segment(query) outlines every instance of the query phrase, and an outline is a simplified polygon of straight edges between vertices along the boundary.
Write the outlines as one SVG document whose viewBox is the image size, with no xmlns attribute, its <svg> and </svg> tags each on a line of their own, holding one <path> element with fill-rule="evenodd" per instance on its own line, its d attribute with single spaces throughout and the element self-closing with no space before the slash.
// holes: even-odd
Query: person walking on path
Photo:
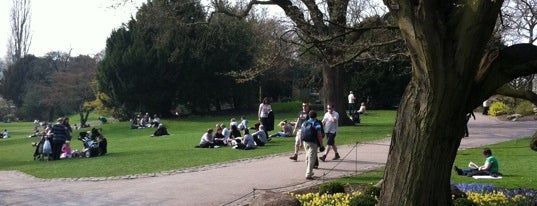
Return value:
<svg viewBox="0 0 537 206">
<path fill-rule="evenodd" d="M 293 131 L 293 134 L 295 134 L 295 139 L 294 152 L 293 156 L 289 157 L 289 159 L 294 160 L 296 161 L 298 157 L 298 153 L 301 145 L 301 140 L 300 133 L 301 135 L 300 129 L 301 125 L 308 119 L 309 108 L 309 104 L 305 102 L 303 102 L 302 105 L 302 110 L 299 112 L 298 117 L 296 121 L 295 127 Z"/>
<path fill-rule="evenodd" d="M 484 101 L 482 107 L 483 105 L 483 110 L 482 114 L 484 115 L 488 115 L 489 109 L 492 103 L 492 101 L 488 99 Z"/>
<path fill-rule="evenodd" d="M 313 180 L 313 175 L 314 175 L 313 171 L 315 163 L 317 159 L 317 151 L 318 147 L 323 148 L 321 128 L 321 123 L 317 119 L 317 113 L 311 109 L 309 112 L 309 119 L 303 123 L 301 130 L 304 130 L 309 132 L 302 132 L 301 139 L 303 145 L 306 152 L 306 179 Z M 316 133 L 311 132 L 311 133 L 307 130 L 313 127 Z M 309 127 L 305 125 L 311 125 Z M 312 136 L 306 136 L 310 134 Z"/>
<path fill-rule="evenodd" d="M 465 132 L 464 137 L 468 137 L 469 136 L 468 123 L 471 117 L 473 117 L 474 121 L 476 119 L 475 114 L 474 115 L 473 111 L 471 112 L 466 114 L 466 119 Z"/>
<path fill-rule="evenodd" d="M 336 112 L 331 104 L 327 104 L 327 111 L 324 116 L 322 122 L 323 126 L 324 124 L 325 131 L 327 138 L 327 147 L 325 152 L 322 157 L 319 158 L 324 162 L 331 148 L 334 150 L 335 154 L 334 158 L 331 160 L 336 160 L 340 158 L 337 148 L 335 144 L 335 139 L 338 127 L 338 124 L 339 114 Z"/>
<path fill-rule="evenodd" d="M 354 95 L 353 96 L 353 91 L 350 91 L 349 95 L 348 96 L 348 106 L 349 114 L 353 114 L 354 110 L 355 100 L 356 99 Z"/>
</svg>

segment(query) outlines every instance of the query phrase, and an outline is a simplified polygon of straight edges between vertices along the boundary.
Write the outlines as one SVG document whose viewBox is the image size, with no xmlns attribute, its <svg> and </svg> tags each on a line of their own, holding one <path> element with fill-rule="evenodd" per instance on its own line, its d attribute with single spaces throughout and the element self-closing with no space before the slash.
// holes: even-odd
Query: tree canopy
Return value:
<svg viewBox="0 0 537 206">
<path fill-rule="evenodd" d="M 253 60 L 252 56 L 255 52 L 253 43 L 252 27 L 248 22 L 223 15 L 213 16 L 211 22 L 207 21 L 207 15 L 198 1 L 164 1 L 158 0 L 145 3 L 137 13 L 136 19 L 132 19 L 126 26 L 113 32 L 107 42 L 106 55 L 100 65 L 98 78 L 100 90 L 110 98 L 104 103 L 114 107 L 120 108 L 127 113 L 138 112 L 148 112 L 169 115 L 168 111 L 179 105 L 184 105 L 195 111 L 207 111 L 214 107 L 218 109 L 225 103 L 239 107 L 249 99 L 255 99 L 255 92 L 248 92 L 250 87 L 238 84 L 224 74 L 230 70 L 239 71 L 249 68 Z"/>
</svg>

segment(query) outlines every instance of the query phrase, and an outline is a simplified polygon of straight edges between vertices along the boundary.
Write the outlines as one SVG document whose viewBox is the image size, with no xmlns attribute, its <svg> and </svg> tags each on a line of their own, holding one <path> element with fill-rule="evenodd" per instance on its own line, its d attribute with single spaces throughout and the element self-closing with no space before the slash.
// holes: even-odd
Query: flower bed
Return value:
<svg viewBox="0 0 537 206">
<path fill-rule="evenodd" d="M 498 206 L 509 205 L 517 205 L 521 206 L 530 205 L 537 205 L 537 193 L 535 190 L 520 188 L 522 189 L 510 189 L 498 188 L 492 185 L 471 183 L 472 184 L 455 184 L 459 189 L 466 194 L 466 198 L 477 205 L 483 206 L 494 205 Z M 355 197 L 360 196 L 362 192 L 354 192 L 351 194 L 346 193 L 326 194 L 313 193 L 299 194 L 290 194 L 297 198 L 301 203 L 301 205 L 308 206 L 337 205 L 349 205 L 350 200 Z"/>
<path fill-rule="evenodd" d="M 527 189 L 523 188 L 517 189 L 510 189 L 498 188 L 492 185 L 488 184 L 482 184 L 472 183 L 470 184 L 457 184 L 454 185 L 467 195 L 467 198 L 478 205 L 537 205 L 537 194 L 535 190 Z"/>
<path fill-rule="evenodd" d="M 344 206 L 349 205 L 350 199 L 353 197 L 360 195 L 360 192 L 356 192 L 352 194 L 345 193 L 325 194 L 314 193 L 298 194 L 290 194 L 293 196 L 297 198 L 303 206 L 319 206 L 323 205 Z"/>
</svg>

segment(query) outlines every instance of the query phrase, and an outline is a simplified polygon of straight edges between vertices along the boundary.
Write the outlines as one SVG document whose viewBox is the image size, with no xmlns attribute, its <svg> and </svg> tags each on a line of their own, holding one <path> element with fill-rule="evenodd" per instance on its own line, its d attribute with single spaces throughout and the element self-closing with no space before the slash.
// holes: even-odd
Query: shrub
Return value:
<svg viewBox="0 0 537 206">
<path fill-rule="evenodd" d="M 343 184 L 338 182 L 328 182 L 320 185 L 319 192 L 321 194 L 330 194 L 341 193 L 345 193 L 345 189 Z"/>
<path fill-rule="evenodd" d="M 473 202 L 474 201 L 464 198 L 458 198 L 453 201 L 454 206 L 477 206 L 477 204 Z"/>
<path fill-rule="evenodd" d="M 271 103 L 272 110 L 277 114 L 280 113 L 294 112 L 300 109 L 301 107 L 302 102 L 292 101 L 294 102 L 285 102 Z"/>
<path fill-rule="evenodd" d="M 377 201 L 374 196 L 366 195 L 362 194 L 355 197 L 351 198 L 349 202 L 349 206 L 375 206 L 377 202 Z"/>
<path fill-rule="evenodd" d="M 379 197 L 380 195 L 381 188 L 379 187 L 377 187 L 373 185 L 370 185 L 365 188 L 364 189 L 362 194 L 371 196 L 375 197 Z"/>
<path fill-rule="evenodd" d="M 489 113 L 490 115 L 495 116 L 506 114 L 509 114 L 511 109 L 506 105 L 502 102 L 495 102 L 490 106 Z"/>
<path fill-rule="evenodd" d="M 531 102 L 527 101 L 522 101 L 524 102 L 521 102 L 517 105 L 516 105 L 514 109 L 515 113 L 523 115 L 532 115 L 534 114 L 533 109 L 533 104 Z"/>
</svg>

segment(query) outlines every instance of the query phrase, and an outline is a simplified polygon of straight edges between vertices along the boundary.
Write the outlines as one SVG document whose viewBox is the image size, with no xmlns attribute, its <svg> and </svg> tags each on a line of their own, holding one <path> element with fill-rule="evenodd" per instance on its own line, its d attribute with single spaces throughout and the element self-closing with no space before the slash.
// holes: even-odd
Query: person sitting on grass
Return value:
<svg viewBox="0 0 537 206">
<path fill-rule="evenodd" d="M 234 126 L 238 127 L 238 124 L 235 118 L 231 118 L 230 121 L 230 129 L 233 125 Z"/>
<path fill-rule="evenodd" d="M 367 113 L 366 108 L 365 102 L 362 102 L 360 107 L 358 111 L 359 114 L 366 114 Z"/>
<path fill-rule="evenodd" d="M 214 140 L 213 129 L 209 128 L 205 134 L 201 137 L 200 143 L 198 147 L 203 148 L 214 148 Z"/>
<path fill-rule="evenodd" d="M 220 146 L 227 146 L 227 141 L 225 137 L 222 133 L 223 129 L 222 129 L 221 125 L 218 124 L 217 127 L 216 132 L 214 136 L 214 141 L 215 145 Z"/>
<path fill-rule="evenodd" d="M 169 135 L 168 131 L 167 133 L 167 129 L 163 124 L 159 124 L 156 131 L 151 135 L 151 137 L 158 136 Z"/>
<path fill-rule="evenodd" d="M 9 131 L 8 133 L 7 129 L 5 129 L 2 134 L 3 139 L 4 138 L 8 138 L 9 136 Z"/>
<path fill-rule="evenodd" d="M 231 125 L 230 128 L 231 126 L 230 134 L 230 138 L 233 139 L 240 138 L 242 135 L 237 126 L 238 125 Z"/>
<path fill-rule="evenodd" d="M 40 132 L 38 127 L 36 127 L 38 126 L 34 127 L 33 133 L 27 137 L 30 138 L 37 137 L 41 135 L 41 132 Z"/>
<path fill-rule="evenodd" d="M 241 116 L 241 121 L 238 125 L 238 127 L 240 131 L 244 131 L 243 130 L 248 128 L 248 120 L 243 116 Z"/>
<path fill-rule="evenodd" d="M 259 146 L 263 146 L 265 145 L 267 141 L 266 132 L 264 130 L 264 126 L 262 125 L 257 125 L 256 123 L 257 131 L 252 134 L 254 140 L 258 147 Z"/>
<path fill-rule="evenodd" d="M 222 134 L 224 137 L 224 142 L 226 143 L 226 147 L 228 145 L 231 145 L 230 132 L 230 131 L 224 124 L 220 124 L 220 125 L 222 129 Z"/>
<path fill-rule="evenodd" d="M 287 120 L 283 120 L 283 121 L 279 123 L 279 125 L 281 129 L 281 131 L 272 135 L 270 135 L 271 139 L 273 137 L 289 137 L 293 136 L 293 127 L 289 122 L 288 124 Z"/>
<path fill-rule="evenodd" d="M 240 142 L 238 140 L 237 142 L 237 146 L 233 148 L 237 149 L 241 149 L 248 150 L 255 149 L 257 145 L 256 144 L 254 140 L 252 135 L 250 134 L 248 129 L 245 129 L 244 132 L 244 136 Z"/>
<path fill-rule="evenodd" d="M 70 141 L 66 141 L 62 147 L 61 150 L 62 152 L 60 156 L 60 159 L 71 158 L 72 154 L 72 152 L 70 146 Z"/>
<path fill-rule="evenodd" d="M 476 168 L 465 169 L 465 170 L 461 169 L 456 166 L 454 166 L 454 170 L 456 171 L 458 175 L 461 175 L 471 177 L 475 175 L 490 175 L 494 177 L 501 175 L 501 173 L 499 173 L 499 165 L 497 160 L 495 156 L 493 156 L 490 148 L 484 148 L 483 153 L 484 157 L 486 158 L 483 166 L 480 166 Z"/>
</svg>

